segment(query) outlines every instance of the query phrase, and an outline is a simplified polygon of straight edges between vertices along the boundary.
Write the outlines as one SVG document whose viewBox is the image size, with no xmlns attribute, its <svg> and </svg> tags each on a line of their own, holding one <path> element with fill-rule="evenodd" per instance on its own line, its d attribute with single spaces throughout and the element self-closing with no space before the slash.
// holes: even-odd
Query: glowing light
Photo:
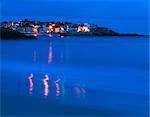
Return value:
<svg viewBox="0 0 150 117">
<path fill-rule="evenodd" d="M 53 27 L 50 25 L 48 28 L 48 29 L 47 33 L 52 32 L 53 32 Z"/>
<path fill-rule="evenodd" d="M 33 90 L 33 82 L 32 77 L 33 79 L 33 73 L 31 73 L 28 78 L 29 82 L 29 94 L 32 94 Z"/>
<path fill-rule="evenodd" d="M 33 33 L 37 33 L 37 28 L 35 26 L 33 29 Z"/>
<path fill-rule="evenodd" d="M 64 83 L 61 83 L 62 92 L 62 96 L 66 95 L 65 94 L 65 90 Z"/>
<path fill-rule="evenodd" d="M 49 90 L 48 79 L 49 81 L 49 77 L 46 73 L 44 80 L 43 78 L 44 90 L 44 96 L 48 96 Z"/>
<path fill-rule="evenodd" d="M 60 96 L 60 86 L 58 82 L 56 82 L 56 95 L 57 97 Z"/>
<path fill-rule="evenodd" d="M 37 34 L 34 34 L 35 37 L 37 37 Z"/>
<path fill-rule="evenodd" d="M 14 23 L 12 22 L 11 26 L 14 26 Z"/>
<path fill-rule="evenodd" d="M 63 27 L 60 28 L 60 33 L 64 33 L 64 31 L 65 31 Z"/>
<path fill-rule="evenodd" d="M 61 30 L 64 31 L 64 29 L 65 28 L 61 27 Z"/>
<path fill-rule="evenodd" d="M 60 28 L 55 28 L 55 32 L 57 33 L 60 32 Z"/>
<path fill-rule="evenodd" d="M 36 25 L 33 27 L 37 28 L 40 26 Z"/>
<path fill-rule="evenodd" d="M 53 35 L 49 34 L 49 37 L 53 37 Z"/>
<path fill-rule="evenodd" d="M 79 26 L 78 29 L 77 33 L 78 32 L 90 32 L 90 29 L 88 27 L 84 26 Z"/>
<path fill-rule="evenodd" d="M 31 23 L 30 26 L 34 27 L 33 23 L 32 25 Z"/>
<path fill-rule="evenodd" d="M 79 25 L 78 30 L 77 32 L 81 32 L 82 31 L 80 26 Z"/>
<path fill-rule="evenodd" d="M 57 80 L 55 81 L 56 89 L 56 95 L 57 97 L 60 96 L 60 86 L 59 81 L 62 80 L 58 77 L 60 76 L 57 76 Z"/>
<path fill-rule="evenodd" d="M 54 28 L 50 25 L 49 28 L 50 29 Z"/>
<path fill-rule="evenodd" d="M 68 29 L 65 30 L 69 31 L 70 27 L 69 29 L 69 26 L 65 27 Z"/>
<path fill-rule="evenodd" d="M 88 27 L 84 27 L 84 31 L 86 32 L 90 32 L 90 28 L 89 30 Z"/>
</svg>

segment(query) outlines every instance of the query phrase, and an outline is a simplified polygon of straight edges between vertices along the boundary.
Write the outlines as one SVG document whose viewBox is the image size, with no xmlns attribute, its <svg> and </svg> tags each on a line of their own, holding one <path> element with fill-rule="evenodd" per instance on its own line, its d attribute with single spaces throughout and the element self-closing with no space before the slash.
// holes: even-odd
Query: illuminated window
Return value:
<svg viewBox="0 0 150 117">
<path fill-rule="evenodd" d="M 57 33 L 60 32 L 60 28 L 55 28 L 55 32 Z"/>
<path fill-rule="evenodd" d="M 37 33 L 37 28 L 34 27 L 33 29 L 33 33 Z"/>
</svg>

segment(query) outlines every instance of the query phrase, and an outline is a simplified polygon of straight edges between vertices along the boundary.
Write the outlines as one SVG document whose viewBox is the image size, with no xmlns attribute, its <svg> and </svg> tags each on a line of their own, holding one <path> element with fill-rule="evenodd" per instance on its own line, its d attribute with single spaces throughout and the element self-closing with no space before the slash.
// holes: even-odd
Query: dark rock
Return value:
<svg viewBox="0 0 150 117">
<path fill-rule="evenodd" d="M 137 34 L 121 34 L 118 36 L 143 36 L 145 35 Z"/>
<path fill-rule="evenodd" d="M 17 31 L 7 28 L 0 28 L 0 38 L 3 39 L 34 39 L 37 37 L 33 36 L 28 36 Z"/>
</svg>

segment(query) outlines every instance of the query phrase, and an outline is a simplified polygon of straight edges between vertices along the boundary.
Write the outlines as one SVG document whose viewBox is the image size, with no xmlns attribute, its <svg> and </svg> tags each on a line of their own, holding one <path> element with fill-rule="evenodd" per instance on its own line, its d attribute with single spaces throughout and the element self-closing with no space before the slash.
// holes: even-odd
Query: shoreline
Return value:
<svg viewBox="0 0 150 117">
<path fill-rule="evenodd" d="M 34 34 L 36 33 L 29 33 L 31 34 L 27 33 L 28 34 L 24 33 L 21 33 L 17 31 L 7 28 L 0 28 L 0 39 L 16 40 L 25 39 L 37 39 L 37 37 L 43 35 L 51 37 L 87 37 L 85 36 L 92 37 L 149 37 L 149 35 L 133 34 L 99 34 L 97 33 L 98 34 L 94 33 L 76 33 L 74 34 L 69 32 L 67 33 L 40 33 Z"/>
<path fill-rule="evenodd" d="M 0 28 L 0 39 L 13 39 L 17 40 L 22 39 L 35 39 L 37 38 L 33 35 L 26 35 L 17 31 L 7 28 Z"/>
<path fill-rule="evenodd" d="M 0 22 L 0 28 L 1 38 L 9 39 L 12 38 L 35 38 L 41 35 L 49 35 L 49 37 L 58 36 L 92 36 L 130 36 L 134 37 L 140 36 L 144 36 L 143 34 L 133 33 L 120 33 L 110 29 L 106 27 L 100 26 L 96 24 L 88 23 L 81 23 L 63 22 L 50 22 L 32 21 L 27 20 L 29 19 L 24 19 L 24 20 L 16 22 Z"/>
</svg>

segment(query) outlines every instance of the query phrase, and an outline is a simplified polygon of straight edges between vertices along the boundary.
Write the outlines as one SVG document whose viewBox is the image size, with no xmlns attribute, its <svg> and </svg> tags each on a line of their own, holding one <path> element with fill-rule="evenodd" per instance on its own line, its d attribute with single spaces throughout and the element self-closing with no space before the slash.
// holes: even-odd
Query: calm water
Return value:
<svg viewBox="0 0 150 117">
<path fill-rule="evenodd" d="M 148 38 L 144 37 L 67 37 L 62 38 L 54 37 L 52 38 L 44 36 L 40 36 L 38 40 L 23 40 L 17 41 L 13 40 L 5 41 L 1 41 L 1 97 L 2 115 L 8 116 L 12 115 L 16 116 L 27 115 L 33 116 L 67 115 L 71 116 L 76 115 L 88 115 L 92 116 L 95 115 L 102 116 L 106 115 L 113 116 L 148 116 Z"/>
</svg>

